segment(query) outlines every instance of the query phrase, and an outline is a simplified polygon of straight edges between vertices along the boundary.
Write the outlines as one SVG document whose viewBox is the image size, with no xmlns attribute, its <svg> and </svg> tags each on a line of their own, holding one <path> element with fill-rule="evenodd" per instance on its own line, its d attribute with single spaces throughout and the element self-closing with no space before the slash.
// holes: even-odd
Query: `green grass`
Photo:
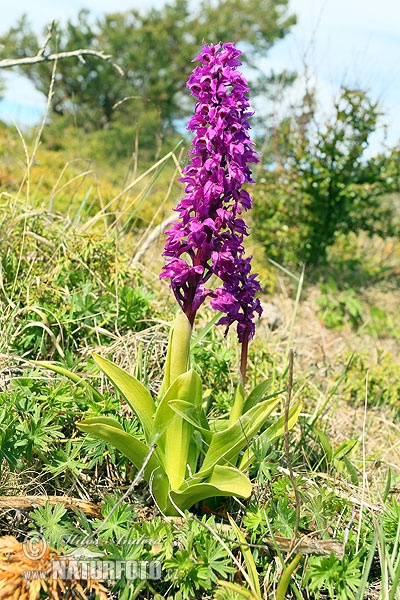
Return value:
<svg viewBox="0 0 400 600">
<path fill-rule="evenodd" d="M 274 598 L 276 593 L 301 600 L 399 599 L 400 559 L 399 466 L 386 452 L 398 457 L 399 360 L 381 344 L 395 348 L 399 338 L 393 307 L 380 302 L 378 309 L 354 279 L 347 288 L 320 287 L 314 313 L 315 323 L 324 323 L 323 335 L 345 336 L 347 348 L 316 354 L 309 351 L 307 323 L 302 311 L 310 302 L 306 270 L 304 285 L 290 284 L 281 270 L 276 276 L 292 298 L 292 311 L 280 329 L 271 333 L 263 324 L 250 348 L 248 378 L 252 386 L 267 377 L 269 394 L 279 393 L 284 406 L 288 384 L 287 356 L 290 346 L 296 350 L 292 400 L 303 399 L 304 410 L 295 429 L 288 434 L 289 454 L 282 438 L 272 443 L 254 441 L 255 459 L 249 470 L 254 490 L 248 503 L 229 499 L 196 506 L 182 521 L 164 519 L 155 506 L 148 487 L 142 481 L 132 482 L 136 473 L 127 459 L 112 447 L 79 432 L 74 424 L 89 415 L 114 415 L 128 432 L 143 436 L 124 401 L 101 376 L 90 357 L 93 350 L 112 358 L 145 382 L 159 383 L 166 348 L 168 325 L 175 308 L 166 285 L 158 281 L 157 261 L 145 254 L 134 266 L 132 259 L 180 191 L 174 182 L 177 157 L 167 152 L 157 167 L 147 165 L 133 177 L 111 180 L 106 168 L 93 176 L 72 160 L 78 149 L 65 138 L 63 149 L 41 148 L 26 174 L 23 149 L 12 131 L 1 130 L 15 161 L 5 152 L 0 159 L 3 176 L 0 200 L 0 458 L 2 495 L 64 495 L 98 504 L 102 516 L 94 517 L 68 505 L 47 503 L 30 510 L 0 509 L 1 530 L 22 540 L 28 531 L 40 530 L 54 548 L 67 553 L 79 547 L 106 559 L 148 561 L 162 566 L 161 579 L 124 579 L 108 584 L 114 598 L 125 600 L 136 598 Z M 216 415 L 229 411 L 235 381 L 238 349 L 233 335 L 224 339 L 222 330 L 210 328 L 195 347 L 193 364 L 202 376 L 210 410 Z M 86 388 L 37 368 L 30 360 L 53 360 L 76 372 L 102 392 L 101 400 Z M 366 446 L 367 419 L 376 415 L 375 408 L 389 423 L 384 456 Z M 353 429 L 335 435 L 335 419 L 344 407 L 352 419 L 362 411 Z M 379 347 L 375 357 L 366 352 L 352 354 L 354 344 Z M 373 281 L 390 299 L 391 274 L 385 281 Z M 287 547 L 296 530 L 301 547 Z M 214 316 L 205 310 L 199 330 Z M 126 174 L 132 167 L 118 163 L 119 172 Z M 292 561 L 299 550 L 302 555 L 295 569 Z M 300 337 L 296 323 L 306 330 Z M 299 518 L 295 502 L 300 501 Z"/>
</svg>

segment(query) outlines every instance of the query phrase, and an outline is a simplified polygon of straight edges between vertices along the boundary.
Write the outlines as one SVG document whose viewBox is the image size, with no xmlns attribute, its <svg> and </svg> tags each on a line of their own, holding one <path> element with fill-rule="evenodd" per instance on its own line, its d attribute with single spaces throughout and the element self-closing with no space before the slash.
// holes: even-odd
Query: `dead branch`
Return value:
<svg viewBox="0 0 400 600">
<path fill-rule="evenodd" d="M 84 57 L 89 55 L 97 57 L 110 63 L 118 72 L 122 77 L 124 73 L 120 66 L 111 61 L 111 55 L 106 55 L 103 51 L 99 51 L 88 49 L 79 49 L 72 51 L 67 51 L 45 55 L 40 53 L 40 50 L 35 56 L 29 57 L 25 57 L 17 59 L 6 59 L 0 60 L 0 68 L 9 68 L 17 66 L 30 65 L 39 63 L 56 61 L 67 58 L 76 57 L 82 62 L 85 63 Z"/>
<path fill-rule="evenodd" d="M 89 515 L 98 517 L 101 516 L 101 508 L 95 504 L 75 498 L 64 496 L 47 496 L 37 495 L 35 496 L 0 496 L 0 509 L 25 508 L 25 509 L 36 508 L 39 506 L 43 506 L 47 503 L 54 505 L 62 504 L 67 508 L 76 508 Z"/>
<path fill-rule="evenodd" d="M 343 559 L 345 547 L 343 543 L 336 539 L 322 539 L 315 537 L 306 535 L 302 535 L 295 540 L 278 536 L 271 538 L 262 537 L 262 543 L 251 543 L 245 544 L 250 548 L 254 548 L 266 550 L 268 549 L 276 551 L 277 548 L 282 552 L 294 551 L 309 555 L 323 555 L 328 556 L 332 553 L 337 557 Z M 227 535 L 232 531 L 232 527 L 228 524 L 216 522 L 214 525 L 219 534 Z M 173 523 L 178 531 L 187 520 L 180 517 L 166 517 L 165 520 Z M 201 525 L 205 524 L 192 515 L 189 516 L 195 519 Z M 235 541 L 230 538 L 223 538 L 232 543 Z M 242 532 L 246 537 L 246 532 Z"/>
<path fill-rule="evenodd" d="M 35 56 L 12 59 L 6 59 L 0 60 L 0 68 L 9 68 L 17 66 L 31 65 L 43 62 L 52 62 L 67 58 L 78 58 L 84 65 L 86 62 L 84 56 L 94 56 L 111 64 L 122 77 L 125 73 L 120 66 L 111 60 L 113 56 L 107 55 L 102 51 L 99 51 L 91 49 L 81 49 L 48 54 L 45 53 L 48 45 L 53 35 L 55 24 L 54 20 L 49 29 L 45 41 Z"/>
</svg>

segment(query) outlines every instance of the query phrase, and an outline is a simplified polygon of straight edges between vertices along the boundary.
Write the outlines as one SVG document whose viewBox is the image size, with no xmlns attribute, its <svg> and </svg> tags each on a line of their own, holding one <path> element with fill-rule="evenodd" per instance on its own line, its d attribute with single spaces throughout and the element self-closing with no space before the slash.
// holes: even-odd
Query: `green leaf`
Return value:
<svg viewBox="0 0 400 600">
<path fill-rule="evenodd" d="M 354 439 L 350 440 L 347 440 L 343 442 L 337 447 L 333 453 L 333 459 L 339 460 L 343 459 L 343 457 L 350 454 L 350 453 L 355 447 L 358 443 L 358 440 Z"/>
<path fill-rule="evenodd" d="M 190 351 L 192 352 L 195 348 L 202 340 L 206 338 L 207 333 L 213 328 L 216 322 L 220 319 L 223 314 L 224 313 L 218 312 L 214 315 L 214 316 L 203 328 L 196 336 L 193 340 L 191 344 Z"/>
<path fill-rule="evenodd" d="M 108 426 L 113 427 L 122 431 L 124 430 L 121 424 L 117 419 L 113 417 L 101 416 L 94 417 L 89 417 L 83 421 L 76 423 L 79 429 L 81 424 L 89 424 L 104 425 Z"/>
<path fill-rule="evenodd" d="M 251 494 L 252 486 L 250 481 L 246 475 L 234 467 L 216 465 L 208 481 L 196 483 L 197 477 L 192 480 L 186 480 L 179 490 L 171 491 L 170 496 L 174 503 L 182 510 L 188 509 L 196 503 L 207 498 L 222 496 L 236 496 L 244 498 L 248 498 Z"/>
<path fill-rule="evenodd" d="M 237 420 L 243 413 L 244 399 L 245 393 L 243 385 L 240 381 L 236 389 L 234 402 L 231 408 L 228 422 L 228 426 L 233 425 Z"/>
<path fill-rule="evenodd" d="M 170 402 L 174 400 L 182 400 L 189 403 L 197 410 L 201 409 L 202 393 L 202 388 L 200 376 L 192 369 L 180 375 L 172 384 L 166 392 L 156 410 L 154 417 L 154 429 L 159 435 L 160 442 L 162 440 L 162 436 L 166 429 L 171 418 L 173 418 L 175 413 L 170 406 Z"/>
<path fill-rule="evenodd" d="M 214 465 L 229 462 L 235 464 L 239 453 L 250 441 L 255 434 L 262 426 L 270 414 L 279 403 L 279 399 L 273 398 L 260 403 L 251 409 L 236 421 L 234 424 L 223 431 L 213 434 L 212 439 L 204 460 L 201 471 L 202 474 L 213 468 Z"/>
<path fill-rule="evenodd" d="M 291 577 L 302 557 L 302 553 L 298 553 L 288 566 L 286 566 L 282 574 L 278 585 L 276 591 L 276 600 L 285 600 L 287 591 L 291 580 Z"/>
<path fill-rule="evenodd" d="M 192 332 L 192 328 L 188 319 L 181 309 L 179 309 L 171 328 L 168 346 L 166 362 L 164 369 L 164 378 L 160 394 L 161 399 L 164 392 L 168 389 L 178 376 L 182 374 L 188 370 L 190 345 L 190 341 Z"/>
<path fill-rule="evenodd" d="M 247 600 L 259 600 L 260 597 L 255 596 L 251 591 L 237 584 L 228 581 L 218 580 L 217 582 L 220 586 Z"/>
<path fill-rule="evenodd" d="M 189 461 L 190 446 L 192 441 L 193 427 L 178 415 L 174 414 L 167 429 L 165 439 L 164 464 L 165 470 L 168 476 L 172 490 L 178 489 L 186 477 L 186 472 Z"/>
<path fill-rule="evenodd" d="M 359 481 L 358 474 L 357 470 L 347 456 L 345 454 L 342 459 L 346 467 L 351 479 L 351 481 L 354 486 L 358 486 L 359 485 Z"/>
<path fill-rule="evenodd" d="M 212 432 L 210 431 L 208 423 L 203 411 L 201 410 L 199 411 L 192 403 L 181 400 L 176 399 L 169 401 L 168 406 L 169 404 L 170 408 L 188 422 L 192 424 L 194 428 L 202 433 L 209 441 L 211 438 Z"/>
<path fill-rule="evenodd" d="M 245 561 L 247 569 L 247 573 L 250 579 L 252 586 L 252 590 L 258 599 L 262 598 L 258 574 L 255 562 L 250 548 L 243 534 L 233 519 L 228 515 L 229 521 L 233 529 L 240 544 L 241 552 Z"/>
<path fill-rule="evenodd" d="M 150 452 L 150 448 L 145 444 L 123 430 L 120 424 L 110 417 L 92 417 L 77 423 L 77 428 L 112 445 L 125 455 L 135 466 L 138 470 L 142 467 Z M 150 458 L 144 471 L 144 477 L 149 484 L 153 494 L 161 510 L 165 510 L 168 494 L 169 485 L 168 479 L 156 449 Z"/>
<path fill-rule="evenodd" d="M 150 452 L 150 448 L 145 444 L 130 434 L 124 431 L 122 427 L 118 421 L 111 417 L 92 417 L 79 422 L 76 424 L 79 429 L 111 444 L 119 450 L 134 464 L 136 468 L 140 469 L 144 461 Z M 153 455 L 151 460 L 155 460 Z M 153 464 L 154 469 L 157 465 Z"/>
<path fill-rule="evenodd" d="M 217 487 L 222 490 L 226 490 L 227 494 L 246 498 L 250 496 L 252 489 L 252 485 L 248 477 L 241 471 L 235 467 L 224 465 L 215 465 L 208 483 Z"/>
<path fill-rule="evenodd" d="M 62 375 L 66 377 L 75 383 L 82 385 L 89 389 L 92 394 L 94 398 L 100 402 L 104 402 L 104 396 L 89 383 L 86 378 L 77 374 L 72 372 L 65 368 L 47 361 L 29 361 L 34 364 L 45 368 Z"/>
<path fill-rule="evenodd" d="M 112 382 L 118 390 L 122 393 L 131 409 L 137 416 L 143 428 L 146 438 L 149 443 L 153 442 L 153 416 L 155 412 L 155 404 L 148 390 L 134 377 L 107 359 L 93 353 L 93 358 L 100 368 Z"/>
<path fill-rule="evenodd" d="M 262 443 L 272 442 L 275 439 L 283 435 L 285 428 L 285 416 L 283 415 L 258 436 L 258 440 Z M 300 399 L 289 409 L 288 420 L 288 430 L 290 430 L 296 423 L 302 408 L 302 403 Z M 239 470 L 246 470 L 254 459 L 254 454 L 252 449 L 248 448 L 244 453 L 239 465 Z"/>
<path fill-rule="evenodd" d="M 191 468 L 195 469 L 194 461 L 197 454 L 191 454 L 191 448 L 194 426 L 171 408 L 170 401 L 175 400 L 182 400 L 191 404 L 196 410 L 200 410 L 202 397 L 201 379 L 195 371 L 191 369 L 177 377 L 165 394 L 157 408 L 154 419 L 154 430 L 158 435 L 158 442 L 165 453 L 164 466 L 172 489 L 178 489 L 186 477 L 186 470 L 190 458 Z"/>
<path fill-rule="evenodd" d="M 268 388 L 270 383 L 270 379 L 267 379 L 255 386 L 248 396 L 243 407 L 243 414 L 258 403 L 259 403 L 265 394 Z"/>
<path fill-rule="evenodd" d="M 324 432 L 318 429 L 315 429 L 315 432 L 321 444 L 326 455 L 328 463 L 329 462 L 331 462 L 333 455 L 333 450 L 328 437 Z"/>
</svg>

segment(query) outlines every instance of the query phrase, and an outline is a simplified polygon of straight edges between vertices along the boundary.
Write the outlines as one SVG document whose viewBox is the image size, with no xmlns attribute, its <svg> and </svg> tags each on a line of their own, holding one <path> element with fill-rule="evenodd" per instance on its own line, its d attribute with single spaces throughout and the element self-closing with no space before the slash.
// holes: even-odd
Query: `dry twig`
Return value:
<svg viewBox="0 0 400 600">
<path fill-rule="evenodd" d="M 42 46 L 38 51 L 35 56 L 27 57 L 6 59 L 0 60 L 0 68 L 9 68 L 17 66 L 31 65 L 43 62 L 56 62 L 61 59 L 70 58 L 78 58 L 81 62 L 85 64 L 84 56 L 94 56 L 111 64 L 122 77 L 125 73 L 120 66 L 111 60 L 113 56 L 107 55 L 102 51 L 98 51 L 93 49 L 81 49 L 70 51 L 66 51 L 55 53 L 46 54 L 46 50 L 50 40 L 53 37 L 55 22 L 53 22 L 49 28 L 48 34 Z"/>
<path fill-rule="evenodd" d="M 97 517 L 101 517 L 101 511 L 99 506 L 93 503 L 66 496 L 56 496 L 37 495 L 33 496 L 0 496 L 0 509 L 21 508 L 32 509 L 39 506 L 43 506 L 47 503 L 54 505 L 62 504 L 67 508 L 75 508 L 91 516 Z"/>
</svg>

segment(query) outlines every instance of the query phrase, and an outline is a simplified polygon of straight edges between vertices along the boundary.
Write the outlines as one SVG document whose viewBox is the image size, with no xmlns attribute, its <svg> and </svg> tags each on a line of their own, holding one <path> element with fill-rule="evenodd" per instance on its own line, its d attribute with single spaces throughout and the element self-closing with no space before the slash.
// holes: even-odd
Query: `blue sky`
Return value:
<svg viewBox="0 0 400 600">
<path fill-rule="evenodd" d="M 275 45 L 270 54 L 266 65 L 277 70 L 285 68 L 302 72 L 306 63 L 308 73 L 318 89 L 321 113 L 329 113 L 329 109 L 341 83 L 354 84 L 369 88 L 374 99 L 379 99 L 386 114 L 386 143 L 394 146 L 400 139 L 400 0 L 298 0 L 290 0 L 290 7 L 299 17 L 299 23 L 286 38 Z M 27 13 L 32 24 L 39 33 L 51 19 L 63 21 L 75 17 L 80 9 L 88 8 L 94 15 L 109 11 L 122 11 L 143 5 L 141 0 L 115 0 L 110 4 L 109 0 L 34 0 L 12 0 L 2 12 L 0 31 L 5 32 L 23 13 Z M 4 100 L 0 104 L 0 119 L 26 124 L 39 118 L 46 100 L 27 81 L 7 71 L 7 90 Z M 300 77 L 292 93 L 299 96 L 304 86 L 304 78 Z M 383 137 L 383 132 L 374 139 L 374 148 L 378 149 L 380 141 Z M 150 4 L 161 7 L 164 0 L 155 0 Z"/>
</svg>

